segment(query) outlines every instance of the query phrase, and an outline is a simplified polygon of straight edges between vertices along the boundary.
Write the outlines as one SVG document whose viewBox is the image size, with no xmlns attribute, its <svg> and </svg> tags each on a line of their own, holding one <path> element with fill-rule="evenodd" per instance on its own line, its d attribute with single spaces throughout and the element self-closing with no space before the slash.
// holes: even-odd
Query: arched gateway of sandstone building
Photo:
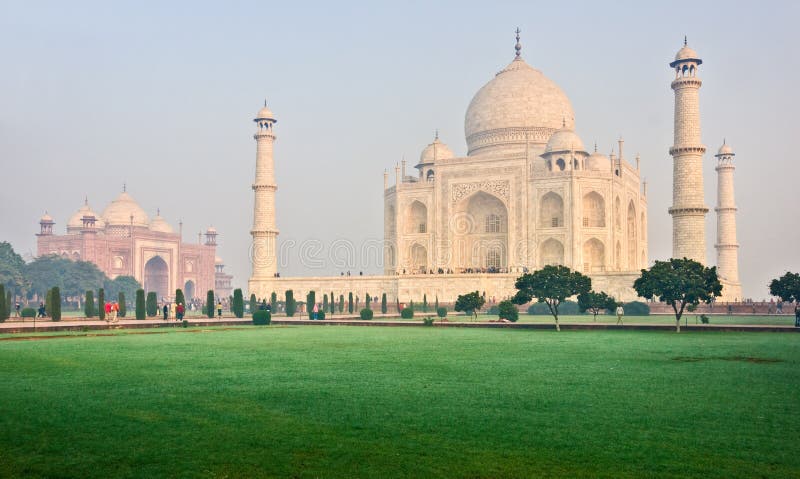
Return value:
<svg viewBox="0 0 800 479">
<path fill-rule="evenodd" d="M 421 301 L 424 295 L 447 302 L 466 292 L 477 290 L 498 301 L 515 294 L 514 281 L 522 273 L 550 264 L 562 264 L 592 277 L 594 289 L 603 290 L 625 301 L 636 298 L 631 283 L 648 264 L 647 232 L 647 203 L 639 172 L 639 157 L 632 166 L 624 157 L 622 140 L 618 140 L 617 153 L 607 156 L 585 146 L 574 130 L 575 119 L 570 101 L 558 85 L 523 60 L 518 42 L 514 59 L 474 95 L 465 116 L 467 156 L 458 158 L 438 136 L 422 150 L 414 175 L 407 174 L 405 164 L 396 166 L 393 186 L 384 173 L 384 272 L 383 276 L 276 278 L 275 249 L 276 240 L 273 166 L 274 116 L 266 106 L 257 114 L 257 162 L 254 229 L 254 270 L 248 288 L 260 298 L 292 289 L 298 299 L 308 292 L 346 294 L 351 291 L 363 299 L 367 293 L 375 297 L 385 292 L 391 301 Z"/>
</svg>

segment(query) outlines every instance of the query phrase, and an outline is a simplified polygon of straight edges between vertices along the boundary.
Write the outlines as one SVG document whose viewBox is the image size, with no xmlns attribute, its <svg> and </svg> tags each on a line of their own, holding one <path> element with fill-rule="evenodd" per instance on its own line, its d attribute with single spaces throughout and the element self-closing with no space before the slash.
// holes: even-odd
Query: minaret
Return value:
<svg viewBox="0 0 800 479">
<path fill-rule="evenodd" d="M 742 300 L 742 294 L 738 271 L 738 248 L 736 228 L 736 212 L 733 177 L 735 168 L 733 161 L 735 154 L 730 146 L 725 141 L 715 156 L 719 160 L 716 169 L 718 176 L 718 183 L 717 206 L 715 210 L 717 214 L 717 243 L 715 247 L 717 251 L 717 271 L 723 285 L 723 289 L 721 301 L 730 302 Z"/>
<path fill-rule="evenodd" d="M 669 64 L 675 70 L 676 76 L 670 85 L 675 93 L 674 126 L 674 142 L 669 152 L 673 159 L 673 205 L 668 210 L 673 219 L 673 243 L 672 258 L 688 258 L 706 264 L 705 238 L 705 215 L 709 211 L 704 201 L 702 160 L 706 149 L 701 143 L 701 135 L 699 105 L 699 89 L 703 83 L 697 76 L 698 67 L 703 63 L 695 51 L 688 47 L 685 40 L 674 61 Z"/>
<path fill-rule="evenodd" d="M 253 121 L 257 124 L 257 130 L 253 137 L 257 142 L 257 150 L 255 180 L 252 186 L 255 195 L 253 227 L 251 233 L 253 240 L 251 255 L 253 269 L 251 281 L 265 279 L 274 277 L 277 272 L 277 251 L 276 238 L 278 234 L 275 217 L 275 192 L 277 188 L 274 176 L 273 145 L 276 138 L 273 131 L 276 121 L 272 112 L 266 107 L 266 102 Z"/>
</svg>

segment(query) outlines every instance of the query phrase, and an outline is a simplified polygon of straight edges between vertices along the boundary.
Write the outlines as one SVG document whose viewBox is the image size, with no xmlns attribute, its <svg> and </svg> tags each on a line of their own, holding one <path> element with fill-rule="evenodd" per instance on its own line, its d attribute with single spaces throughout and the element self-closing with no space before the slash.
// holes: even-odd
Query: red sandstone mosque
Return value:
<svg viewBox="0 0 800 479">
<path fill-rule="evenodd" d="M 230 295 L 232 275 L 225 274 L 223 261 L 216 256 L 217 232 L 213 226 L 206 229 L 204 243 L 198 233 L 198 243 L 192 244 L 182 242 L 182 223 L 177 233 L 158 211 L 152 221 L 131 195 L 124 191 L 104 209 L 101 215 L 97 215 L 88 204 L 88 199 L 69 219 L 66 226 L 66 234 L 54 234 L 54 219 L 46 213 L 40 220 L 40 231 L 37 235 L 37 252 L 38 256 L 54 254 L 73 260 L 91 261 L 111 279 L 123 275 L 132 276 L 140 282 L 146 291 L 155 291 L 159 298 L 173 298 L 176 288 L 183 288 L 186 298 L 205 298 L 206 291 L 215 290 L 217 297 L 224 298 Z"/>
</svg>

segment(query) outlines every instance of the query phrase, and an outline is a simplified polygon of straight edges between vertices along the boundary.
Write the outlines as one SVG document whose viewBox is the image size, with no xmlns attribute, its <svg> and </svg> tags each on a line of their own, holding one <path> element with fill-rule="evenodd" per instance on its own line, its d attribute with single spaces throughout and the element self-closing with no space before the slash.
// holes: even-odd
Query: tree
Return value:
<svg viewBox="0 0 800 479">
<path fill-rule="evenodd" d="M 109 279 L 102 273 L 94 263 L 83 261 L 74 261 L 54 255 L 45 255 L 35 259 L 25 266 L 24 274 L 30 282 L 30 292 L 43 296 L 50 287 L 58 286 L 63 295 L 70 296 L 82 295 L 86 290 L 95 290 L 104 286 L 105 281 Z"/>
<path fill-rule="evenodd" d="M 323 302 L 322 311 L 324 312 L 328 310 L 329 303 L 328 298 L 328 294 L 326 293 L 324 293 L 323 298 Z"/>
<path fill-rule="evenodd" d="M 381 312 L 382 314 L 386 314 L 388 310 L 387 301 L 387 297 L 386 293 L 382 293 L 381 302 Z"/>
<path fill-rule="evenodd" d="M 464 312 L 469 315 L 473 316 L 474 319 L 477 319 L 477 312 L 482 308 L 485 303 L 485 299 L 480 295 L 478 291 L 475 291 L 467 294 L 458 296 L 455 305 L 454 310 L 460 312 Z"/>
<path fill-rule="evenodd" d="M 607 310 L 612 310 L 616 308 L 618 304 L 614 298 L 603 292 L 588 291 L 577 296 L 580 312 L 590 311 L 594 317 L 595 322 L 596 318 L 600 311 Z"/>
<path fill-rule="evenodd" d="M 277 296 L 276 292 L 273 291 L 270 296 L 270 310 L 274 315 L 274 313 L 277 309 Z"/>
<path fill-rule="evenodd" d="M 236 288 L 233 293 L 232 310 L 236 318 L 243 318 L 244 314 L 244 303 L 242 290 L 240 288 Z"/>
<path fill-rule="evenodd" d="M 285 301 L 286 317 L 293 317 L 296 311 L 296 302 L 293 296 L 293 290 L 287 290 L 285 293 Z"/>
<path fill-rule="evenodd" d="M 214 318 L 215 310 L 215 306 L 214 302 L 215 296 L 213 290 L 208 290 L 206 299 L 207 317 L 210 318 Z"/>
<path fill-rule="evenodd" d="M 6 315 L 6 303 L 5 284 L 0 284 L 0 322 L 4 321 L 10 317 Z"/>
<path fill-rule="evenodd" d="M 93 292 L 94 291 L 88 290 L 85 293 L 85 297 L 84 312 L 86 318 L 90 318 L 94 317 L 95 313 L 95 306 Z"/>
<path fill-rule="evenodd" d="M 437 296 L 436 294 L 435 299 L 435 303 L 434 308 L 438 313 L 439 307 L 438 294 Z"/>
<path fill-rule="evenodd" d="M 175 303 L 177 304 L 181 304 L 186 305 L 186 302 L 184 294 L 182 290 L 183 289 L 177 288 L 175 294 Z"/>
<path fill-rule="evenodd" d="M 513 304 L 510 300 L 503 300 L 498 305 L 498 312 L 499 318 L 509 320 L 507 321 L 515 322 L 518 320 L 519 312 L 517 306 Z"/>
<path fill-rule="evenodd" d="M 330 307 L 329 311 L 331 315 L 333 315 L 335 311 L 334 312 L 335 306 L 335 299 L 333 291 L 331 291 L 330 294 Z"/>
<path fill-rule="evenodd" d="M 399 297 L 396 297 L 396 305 L 397 313 L 400 314 L 402 310 L 401 307 L 401 305 L 399 301 Z"/>
<path fill-rule="evenodd" d="M 125 293 L 121 291 L 118 294 L 119 317 L 125 318 L 127 310 L 126 307 L 126 300 Z"/>
<path fill-rule="evenodd" d="M 124 293 L 126 297 L 135 297 L 135 291 L 143 286 L 132 276 L 119 276 L 111 280 L 106 280 L 103 284 L 107 298 L 112 298 L 117 297 L 120 292 Z"/>
<path fill-rule="evenodd" d="M 143 289 L 139 288 L 136 292 L 135 311 L 135 316 L 137 320 L 144 320 L 146 315 L 145 293 Z"/>
<path fill-rule="evenodd" d="M 158 313 L 158 307 L 157 292 L 148 292 L 146 296 L 145 306 L 146 312 L 148 317 L 155 317 Z"/>
<path fill-rule="evenodd" d="M 51 295 L 52 289 L 48 289 L 46 294 L 45 297 L 44 303 L 45 309 L 45 315 L 49 317 L 51 312 Z"/>
<path fill-rule="evenodd" d="M 352 314 L 354 310 L 353 299 L 353 293 L 351 292 L 349 292 L 348 297 L 348 313 Z"/>
<path fill-rule="evenodd" d="M 50 297 L 51 307 L 50 316 L 52 321 L 61 321 L 61 296 L 60 289 L 56 286 L 51 289 L 50 293 Z"/>
<path fill-rule="evenodd" d="M 786 274 L 779 278 L 773 279 L 769 285 L 769 290 L 770 294 L 779 298 L 785 302 L 795 302 L 795 311 L 800 307 L 800 274 L 796 273 L 786 272 Z"/>
<path fill-rule="evenodd" d="M 427 313 L 428 311 L 427 295 L 425 293 L 423 296 L 422 312 Z"/>
<path fill-rule="evenodd" d="M 98 292 L 98 314 L 101 321 L 105 320 L 105 292 L 103 288 L 100 288 Z"/>
<path fill-rule="evenodd" d="M 4 241 L 0 243 L 0 283 L 4 286 L 7 291 L 12 291 L 18 294 L 25 294 L 29 288 L 29 283 L 25 276 L 25 263 L 22 257 L 14 251 L 10 243 Z"/>
<path fill-rule="evenodd" d="M 307 295 L 306 301 L 307 307 L 307 312 L 309 319 L 314 319 L 313 314 L 313 310 L 316 304 L 315 299 L 315 291 L 310 291 Z"/>
<path fill-rule="evenodd" d="M 254 313 L 257 309 L 257 299 L 255 294 L 251 293 L 249 301 L 250 309 L 250 314 Z"/>
<path fill-rule="evenodd" d="M 561 329 L 558 321 L 559 305 L 569 297 L 589 292 L 591 288 L 591 279 L 584 275 L 567 267 L 559 265 L 548 265 L 534 272 L 524 274 L 516 280 L 515 286 L 518 290 L 511 302 L 520 305 L 530 302 L 534 298 L 541 303 L 546 303 L 551 314 L 554 318 L 557 332 Z"/>
<path fill-rule="evenodd" d="M 344 307 L 345 299 L 343 294 L 340 294 L 339 300 L 339 304 L 338 309 L 340 314 L 344 312 Z"/>
<path fill-rule="evenodd" d="M 371 309 L 371 296 L 367 293 L 366 295 L 365 306 L 367 309 Z"/>
<path fill-rule="evenodd" d="M 721 295 L 722 287 L 717 275 L 716 267 L 707 267 L 696 261 L 685 258 L 680 259 L 672 258 L 667 261 L 655 261 L 654 265 L 648 270 L 641 270 L 641 276 L 635 280 L 633 286 L 639 296 L 646 298 L 656 298 L 672 307 L 676 318 L 676 331 L 680 333 L 680 319 L 687 306 L 694 309 L 700 302 L 709 303 L 716 297 Z"/>
</svg>

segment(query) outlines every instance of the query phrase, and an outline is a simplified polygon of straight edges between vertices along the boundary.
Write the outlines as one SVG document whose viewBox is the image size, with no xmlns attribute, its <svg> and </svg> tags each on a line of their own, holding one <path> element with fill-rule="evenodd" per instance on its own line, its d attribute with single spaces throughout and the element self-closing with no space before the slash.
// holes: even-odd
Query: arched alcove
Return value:
<svg viewBox="0 0 800 479">
<path fill-rule="evenodd" d="M 541 198 L 539 211 L 540 211 L 539 225 L 543 228 L 561 227 L 564 226 L 564 203 L 561 196 L 554 192 L 548 192 Z"/>
</svg>

